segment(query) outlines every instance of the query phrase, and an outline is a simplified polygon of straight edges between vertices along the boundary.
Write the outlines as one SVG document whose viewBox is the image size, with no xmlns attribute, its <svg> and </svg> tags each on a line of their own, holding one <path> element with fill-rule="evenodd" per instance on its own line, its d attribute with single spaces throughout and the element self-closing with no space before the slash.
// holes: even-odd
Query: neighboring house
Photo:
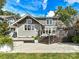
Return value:
<svg viewBox="0 0 79 59">
<path fill-rule="evenodd" d="M 56 35 L 58 37 L 61 35 L 61 36 L 65 36 L 67 35 L 65 31 L 63 31 L 63 28 L 66 27 L 59 19 L 58 17 L 55 16 L 54 17 L 33 17 L 29 15 L 26 15 L 12 24 L 10 27 L 10 28 L 14 28 L 14 32 L 16 32 L 17 33 L 16 38 L 19 38 L 19 39 L 15 39 L 15 40 L 22 41 L 22 40 L 25 41 L 25 40 L 31 40 L 31 39 L 33 36 L 36 36 L 39 35 L 41 38 L 42 36 L 49 36 L 50 35 L 50 36 Z M 60 32 L 61 32 L 61 33 Z M 60 33 L 60 34 L 59 33 Z M 65 34 L 65 35 L 64 35 Z M 21 39 L 22 38 L 22 39 Z"/>
<path fill-rule="evenodd" d="M 13 15 L 8 16 L 4 15 L 0 15 L 0 22 L 6 21 L 8 23 L 9 27 L 11 26 L 10 25 L 14 23 L 16 20 L 17 22 L 17 18 Z M 13 29 L 10 28 L 9 31 L 7 31 L 7 34 L 9 34 Z"/>
<path fill-rule="evenodd" d="M 0 23 L 2 21 L 6 21 L 10 26 L 12 24 L 17 20 L 15 16 L 11 15 L 12 16 L 5 16 L 1 15 L 3 16 L 0 15 Z"/>
</svg>

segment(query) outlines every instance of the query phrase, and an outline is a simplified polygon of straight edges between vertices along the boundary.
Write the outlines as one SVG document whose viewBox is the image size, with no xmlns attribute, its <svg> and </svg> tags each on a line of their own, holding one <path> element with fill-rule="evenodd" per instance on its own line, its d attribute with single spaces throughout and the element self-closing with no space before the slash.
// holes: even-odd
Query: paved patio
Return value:
<svg viewBox="0 0 79 59">
<path fill-rule="evenodd" d="M 12 51 L 13 53 L 17 52 L 24 53 L 66 53 L 79 52 L 79 46 L 75 44 L 67 44 L 63 43 L 65 44 L 61 43 L 56 43 L 48 45 L 46 44 L 36 43 L 38 44 L 32 43 L 28 43 L 20 44 L 22 43 L 17 44 L 17 42 L 14 46 L 14 50 Z"/>
</svg>

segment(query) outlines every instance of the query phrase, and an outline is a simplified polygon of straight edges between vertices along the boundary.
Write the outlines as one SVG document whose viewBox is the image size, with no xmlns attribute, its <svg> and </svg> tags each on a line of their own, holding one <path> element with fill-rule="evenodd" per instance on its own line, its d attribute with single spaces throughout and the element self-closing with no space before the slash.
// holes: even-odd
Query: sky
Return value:
<svg viewBox="0 0 79 59">
<path fill-rule="evenodd" d="M 3 10 L 7 10 L 15 13 L 19 13 L 21 15 L 27 14 L 31 14 L 33 16 L 46 16 L 44 15 L 50 16 L 53 12 L 54 11 L 57 9 L 57 6 L 63 6 L 64 9 L 65 7 L 70 5 L 78 11 L 79 11 L 79 0 L 7 0 L 5 5 L 3 9 Z"/>
</svg>

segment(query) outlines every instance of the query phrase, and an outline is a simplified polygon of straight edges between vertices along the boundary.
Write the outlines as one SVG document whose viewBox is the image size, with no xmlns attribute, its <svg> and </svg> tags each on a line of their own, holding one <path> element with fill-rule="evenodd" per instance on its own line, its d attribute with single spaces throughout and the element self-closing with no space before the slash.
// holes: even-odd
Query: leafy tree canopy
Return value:
<svg viewBox="0 0 79 59">
<path fill-rule="evenodd" d="M 55 14 L 55 15 L 59 15 L 60 17 L 58 18 L 64 22 L 70 19 L 70 17 L 76 15 L 77 14 L 77 10 L 76 10 L 70 6 L 65 7 L 67 8 L 62 8 L 62 6 L 58 6 L 58 8 Z"/>
<path fill-rule="evenodd" d="M 8 23 L 6 21 L 2 21 L 1 23 L 0 21 L 0 35 L 5 35 L 5 32 L 8 31 Z"/>
<path fill-rule="evenodd" d="M 77 21 L 75 25 L 76 28 L 79 32 L 79 21 Z"/>
<path fill-rule="evenodd" d="M 0 9 L 5 5 L 3 4 L 7 1 L 5 0 L 0 0 Z"/>
</svg>

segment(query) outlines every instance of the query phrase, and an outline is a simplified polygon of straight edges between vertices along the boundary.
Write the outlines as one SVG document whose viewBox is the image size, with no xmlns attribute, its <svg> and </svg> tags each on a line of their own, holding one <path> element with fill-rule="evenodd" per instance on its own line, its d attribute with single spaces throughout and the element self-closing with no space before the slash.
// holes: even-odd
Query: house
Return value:
<svg viewBox="0 0 79 59">
<path fill-rule="evenodd" d="M 17 19 L 14 15 L 6 16 L 7 15 L 3 16 L 5 15 L 0 15 L 0 22 L 5 21 L 10 25 L 14 23 Z"/>
<path fill-rule="evenodd" d="M 62 29 L 67 26 L 63 25 L 63 23 L 58 19 L 60 18 L 55 16 L 53 17 L 33 17 L 29 15 L 26 15 L 24 16 L 23 17 L 12 24 L 11 23 L 10 28 L 14 30 L 13 33 L 16 32 L 16 34 L 14 34 L 16 38 L 13 39 L 16 41 L 22 41 L 23 42 L 27 40 L 33 40 L 33 38 L 31 37 L 39 35 L 40 37 L 49 36 L 49 35 L 52 36 L 56 35 L 58 38 L 61 34 L 61 38 L 62 37 L 67 35 L 65 31 Z"/>
<path fill-rule="evenodd" d="M 8 23 L 9 27 L 11 27 L 9 26 L 18 20 L 16 19 L 20 19 L 14 15 L 0 15 L 0 23 L 4 21 Z M 11 28 L 5 33 L 8 34 L 13 30 Z"/>
</svg>

